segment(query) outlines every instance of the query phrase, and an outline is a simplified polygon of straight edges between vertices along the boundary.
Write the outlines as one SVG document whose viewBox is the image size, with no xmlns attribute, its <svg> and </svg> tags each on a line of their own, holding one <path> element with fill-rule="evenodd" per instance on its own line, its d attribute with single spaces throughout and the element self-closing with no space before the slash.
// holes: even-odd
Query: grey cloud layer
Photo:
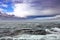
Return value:
<svg viewBox="0 0 60 40">
<path fill-rule="evenodd" d="M 48 7 L 52 8 L 56 7 L 60 7 L 60 0 L 5 0 L 2 2 L 6 2 L 11 1 L 13 3 L 24 3 L 31 4 L 32 7 L 41 7 L 39 6 L 44 7 Z"/>
<path fill-rule="evenodd" d="M 33 7 L 37 8 L 42 7 L 42 9 L 47 8 L 59 8 L 60 6 L 60 0 L 5 0 L 2 2 L 6 2 L 11 1 L 13 3 L 25 3 L 30 4 L 31 7 Z"/>
</svg>

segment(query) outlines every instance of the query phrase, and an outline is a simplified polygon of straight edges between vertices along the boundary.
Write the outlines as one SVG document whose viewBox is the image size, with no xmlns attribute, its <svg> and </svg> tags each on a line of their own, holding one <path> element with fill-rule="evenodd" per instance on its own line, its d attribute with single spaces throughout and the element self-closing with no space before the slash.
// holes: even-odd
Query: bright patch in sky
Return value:
<svg viewBox="0 0 60 40">
<path fill-rule="evenodd" d="M 19 17 L 25 17 L 31 14 L 31 12 L 29 10 L 29 6 L 26 4 L 15 4 L 15 6 L 13 14 Z"/>
</svg>

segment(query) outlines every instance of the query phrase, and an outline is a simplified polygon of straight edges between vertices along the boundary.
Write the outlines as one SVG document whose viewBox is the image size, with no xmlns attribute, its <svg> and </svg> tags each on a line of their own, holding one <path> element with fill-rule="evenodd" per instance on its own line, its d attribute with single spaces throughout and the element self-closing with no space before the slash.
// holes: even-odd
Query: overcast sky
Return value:
<svg viewBox="0 0 60 40">
<path fill-rule="evenodd" d="M 8 14 L 14 14 L 15 16 L 22 17 L 35 16 L 38 18 L 45 17 L 52 17 L 53 18 L 54 15 L 54 17 L 60 15 L 60 0 L 0 0 L 0 11 L 5 12 Z M 52 15 L 53 15 L 53 16 L 52 16 Z"/>
</svg>

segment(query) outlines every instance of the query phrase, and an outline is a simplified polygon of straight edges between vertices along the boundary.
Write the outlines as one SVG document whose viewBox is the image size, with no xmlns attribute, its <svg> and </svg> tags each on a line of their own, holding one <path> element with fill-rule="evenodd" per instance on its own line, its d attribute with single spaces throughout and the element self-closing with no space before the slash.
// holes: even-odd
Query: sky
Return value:
<svg viewBox="0 0 60 40">
<path fill-rule="evenodd" d="M 44 17 L 49 18 L 53 18 L 60 17 L 60 0 L 0 0 L 0 11 L 4 12 L 8 14 L 12 14 L 18 17 L 22 17 L 27 18 L 25 17 L 30 18 L 37 18 L 35 19 L 46 18 Z"/>
</svg>

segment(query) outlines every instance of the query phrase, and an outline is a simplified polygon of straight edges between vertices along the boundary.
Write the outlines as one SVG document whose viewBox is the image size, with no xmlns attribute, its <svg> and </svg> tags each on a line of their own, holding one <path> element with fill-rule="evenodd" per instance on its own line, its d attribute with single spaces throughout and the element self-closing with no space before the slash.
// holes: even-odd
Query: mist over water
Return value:
<svg viewBox="0 0 60 40">
<path fill-rule="evenodd" d="M 34 40 L 34 39 L 37 40 L 38 39 L 38 40 L 60 40 L 60 28 L 59 27 L 59 25 L 60 23 L 55 21 L 54 22 L 47 22 L 45 21 L 45 22 L 42 21 L 41 22 L 39 22 L 35 20 L 35 22 L 32 21 L 26 21 L 24 22 L 24 21 L 23 22 L 21 21 L 19 22 L 19 21 L 13 22 L 11 21 L 9 22 L 9 21 L 6 22 L 6 21 L 5 22 L 2 22 L 0 23 L 0 37 L 2 40 L 3 38 L 7 38 L 7 39 L 10 38 L 10 39 L 26 39 L 27 40 L 29 39 L 29 40 Z M 50 34 L 42 35 L 37 33 L 37 32 L 34 33 L 33 34 L 27 31 L 26 33 L 24 30 L 21 29 L 29 29 L 31 32 L 32 30 L 37 31 L 37 30 L 43 30 L 42 32 L 44 33 L 43 31 L 45 30 L 46 32 L 49 32 Z M 10 33 L 14 33 L 14 34 L 12 34 L 13 36 L 10 35 Z M 23 30 L 18 32 L 17 30 Z M 1 34 L 1 32 L 4 32 Z M 8 32 L 5 34 L 5 32 Z M 16 33 L 19 33 L 19 34 L 16 34 Z M 6 36 L 9 35 L 9 36 Z M 31 29 L 31 30 L 30 29 Z M 36 33 L 36 34 L 35 34 Z M 59 35 L 58 35 L 59 34 Z"/>
</svg>

